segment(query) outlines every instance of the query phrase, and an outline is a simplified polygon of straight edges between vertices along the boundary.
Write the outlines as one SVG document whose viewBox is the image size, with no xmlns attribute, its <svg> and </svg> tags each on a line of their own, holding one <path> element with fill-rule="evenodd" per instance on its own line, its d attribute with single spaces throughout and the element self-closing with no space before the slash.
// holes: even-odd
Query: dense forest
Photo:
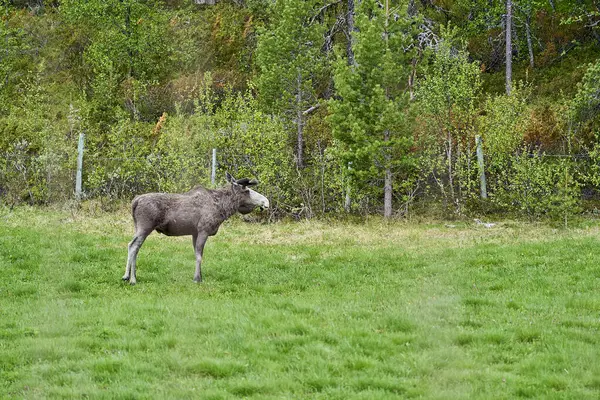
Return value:
<svg viewBox="0 0 600 400">
<path fill-rule="evenodd" d="M 212 149 L 217 149 L 217 185 L 224 182 L 225 172 L 259 179 L 260 191 L 272 199 L 271 217 L 311 218 L 315 216 L 380 214 L 390 218 L 425 213 L 448 217 L 496 213 L 532 218 L 549 217 L 563 220 L 583 212 L 594 212 L 600 183 L 600 148 L 597 136 L 600 99 L 600 1 L 594 0 L 57 0 L 0 0 L 0 202 L 7 205 L 73 203 L 79 136 L 84 133 L 83 196 L 106 208 L 147 191 L 184 191 L 198 183 L 210 186 Z"/>
</svg>

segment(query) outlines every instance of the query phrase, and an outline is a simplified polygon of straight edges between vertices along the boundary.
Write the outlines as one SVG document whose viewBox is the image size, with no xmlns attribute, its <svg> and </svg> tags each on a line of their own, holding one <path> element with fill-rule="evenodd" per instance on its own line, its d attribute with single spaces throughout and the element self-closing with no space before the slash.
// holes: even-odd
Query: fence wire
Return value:
<svg viewBox="0 0 600 400">
<path fill-rule="evenodd" d="M 104 198 L 110 200 L 128 200 L 140 193 L 156 191 L 161 192 L 182 192 L 198 184 L 210 186 L 224 182 L 224 177 L 217 175 L 215 184 L 211 184 L 212 153 L 190 157 L 182 157 L 166 154 L 151 154 L 147 156 L 120 157 L 91 154 L 83 157 L 82 199 Z M 77 154 L 47 155 L 36 155 L 22 151 L 2 154 L 0 160 L 0 201 L 12 204 L 22 202 L 42 204 L 76 199 L 75 187 Z M 265 189 L 279 198 L 283 208 L 291 210 L 316 210 L 325 211 L 343 209 L 348 186 L 345 182 L 327 183 L 320 177 L 314 185 L 272 187 Z M 439 199 L 442 194 L 430 192 L 440 185 L 429 177 L 423 177 L 412 186 L 396 189 L 402 184 L 395 185 L 394 201 L 400 205 L 426 195 Z M 546 160 L 571 159 L 577 171 L 585 171 L 595 168 L 600 175 L 600 168 L 588 154 L 547 154 L 529 153 L 525 157 Z M 578 186 L 580 200 L 598 199 L 600 177 L 572 183 Z M 217 168 L 219 172 L 231 168 L 234 173 L 238 166 L 230 163 L 243 162 L 243 158 L 231 159 L 225 154 L 217 154 L 217 161 L 224 163 Z M 354 203 L 368 210 L 377 210 L 382 200 L 368 197 L 353 198 Z M 342 170 L 334 159 L 321 160 L 324 171 Z M 372 179 L 371 186 L 383 187 L 383 180 Z M 490 160 L 485 156 L 486 168 Z M 479 194 L 479 186 L 472 190 Z"/>
</svg>

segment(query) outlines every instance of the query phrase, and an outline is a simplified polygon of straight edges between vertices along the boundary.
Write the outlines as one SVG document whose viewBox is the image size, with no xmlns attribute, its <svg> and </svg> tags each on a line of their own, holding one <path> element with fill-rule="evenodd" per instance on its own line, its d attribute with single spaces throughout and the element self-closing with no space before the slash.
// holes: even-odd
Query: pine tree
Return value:
<svg viewBox="0 0 600 400">
<path fill-rule="evenodd" d="M 408 96 L 403 85 L 407 82 L 409 58 L 404 50 L 407 39 L 407 27 L 406 10 L 399 7 L 394 8 L 389 0 L 385 0 L 383 9 L 379 7 L 377 2 L 370 0 L 363 0 L 357 9 L 356 25 L 357 29 L 353 38 L 355 65 L 349 65 L 345 59 L 339 57 L 335 67 L 334 78 L 338 99 L 331 101 L 331 118 L 333 133 L 339 144 L 339 151 L 343 165 L 352 164 L 351 172 L 356 190 L 366 190 L 371 182 L 383 180 L 384 204 L 384 217 L 389 218 L 392 214 L 393 181 L 395 169 L 406 161 L 409 141 L 405 124 Z"/>
</svg>

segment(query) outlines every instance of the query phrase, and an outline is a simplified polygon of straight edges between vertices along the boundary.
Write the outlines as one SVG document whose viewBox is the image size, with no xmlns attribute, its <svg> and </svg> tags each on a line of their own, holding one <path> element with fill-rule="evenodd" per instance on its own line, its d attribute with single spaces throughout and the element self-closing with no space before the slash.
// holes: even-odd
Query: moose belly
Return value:
<svg viewBox="0 0 600 400">
<path fill-rule="evenodd" d="M 170 236 L 175 236 L 192 235 L 197 232 L 197 228 L 195 224 L 190 221 L 182 221 L 174 220 L 156 228 L 156 231 L 165 235 Z"/>
</svg>

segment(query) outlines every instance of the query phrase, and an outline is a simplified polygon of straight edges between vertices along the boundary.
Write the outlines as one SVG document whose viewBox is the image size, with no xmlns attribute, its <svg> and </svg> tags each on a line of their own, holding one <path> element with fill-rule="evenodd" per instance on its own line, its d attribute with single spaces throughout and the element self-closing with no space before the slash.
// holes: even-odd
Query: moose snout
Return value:
<svg viewBox="0 0 600 400">
<path fill-rule="evenodd" d="M 261 210 L 266 209 L 268 209 L 270 205 L 269 202 L 269 201 L 266 197 L 260 206 Z"/>
<path fill-rule="evenodd" d="M 257 207 L 261 209 L 268 209 L 270 205 L 268 198 L 259 193 L 256 192 L 252 190 L 249 191 L 249 192 L 251 203 L 254 207 Z"/>
</svg>

